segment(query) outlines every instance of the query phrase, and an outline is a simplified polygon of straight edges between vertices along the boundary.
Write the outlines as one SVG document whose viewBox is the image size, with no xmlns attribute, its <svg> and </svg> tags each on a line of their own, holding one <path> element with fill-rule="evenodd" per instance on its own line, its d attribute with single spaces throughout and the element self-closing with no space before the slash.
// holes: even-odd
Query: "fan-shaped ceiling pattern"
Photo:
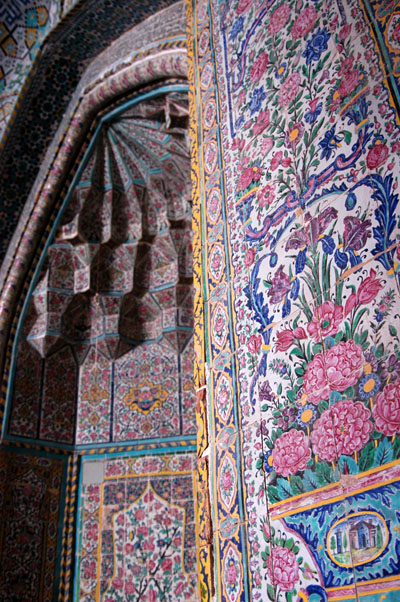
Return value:
<svg viewBox="0 0 400 602">
<path fill-rule="evenodd" d="M 190 326 L 192 264 L 191 259 L 191 217 L 189 181 L 189 161 L 186 139 L 187 101 L 183 95 L 175 93 L 142 103 L 105 122 L 65 212 L 54 242 L 50 247 L 45 267 L 33 295 L 37 317 L 26 338 L 43 358 L 66 342 L 85 347 L 95 342 L 106 356 L 115 358 L 137 342 L 157 338 L 165 331 L 178 335 L 179 326 Z"/>
<path fill-rule="evenodd" d="M 105 398 L 117 396 L 114 377 L 104 377 L 104 371 L 130 353 L 136 353 L 139 346 L 156 344 L 174 350 L 177 366 L 181 365 L 180 354 L 186 353 L 192 333 L 192 246 L 191 242 L 190 163 L 186 136 L 188 113 L 186 93 L 174 91 L 118 110 L 104 119 L 86 161 L 76 182 L 52 243 L 47 252 L 40 275 L 32 295 L 19 348 L 19 364 L 41 362 L 43 375 L 28 374 L 29 387 L 20 372 L 16 386 L 10 426 L 11 433 L 17 435 L 39 433 L 39 438 L 62 438 L 54 432 L 47 436 L 42 427 L 50 411 L 42 410 L 46 392 L 43 388 L 47 372 L 58 362 L 61 368 L 70 365 L 72 386 L 65 398 L 71 398 L 78 388 L 80 409 L 86 398 L 99 399 L 98 380 L 110 380 Z M 127 407 L 136 409 L 141 417 L 157 406 L 154 400 L 164 388 L 158 383 L 153 391 L 149 377 L 143 387 L 149 391 L 141 406 L 123 386 L 119 395 L 126 396 Z M 84 430 L 94 429 L 91 441 L 105 440 L 106 424 L 103 432 L 99 426 L 102 421 L 114 422 L 114 440 L 121 431 L 110 408 L 105 419 L 104 406 L 93 415 L 92 426 L 82 426 L 78 441 L 85 442 Z M 43 417 L 34 426 L 25 420 L 26 410 L 19 409 L 23 398 L 27 399 L 27 391 L 21 394 L 21 388 L 40 387 L 40 393 L 32 392 L 32 400 L 38 397 Z M 191 377 L 192 366 L 189 361 L 186 377 L 176 379 L 182 384 Z M 88 379 L 95 384 L 90 394 L 85 389 Z M 145 424 L 142 435 L 151 432 L 151 425 Z M 125 430 L 125 439 L 132 435 L 129 425 Z M 59 414 L 61 401 L 57 401 Z M 138 380 L 135 391 L 140 389 Z"/>
</svg>

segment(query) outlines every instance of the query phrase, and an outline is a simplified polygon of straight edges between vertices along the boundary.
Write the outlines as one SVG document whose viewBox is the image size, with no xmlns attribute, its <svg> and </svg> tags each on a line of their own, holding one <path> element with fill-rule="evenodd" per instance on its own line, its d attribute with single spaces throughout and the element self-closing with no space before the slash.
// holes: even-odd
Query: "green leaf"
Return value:
<svg viewBox="0 0 400 602">
<path fill-rule="evenodd" d="M 375 458 L 375 466 L 378 466 L 386 464 L 392 461 L 393 457 L 393 448 L 391 443 L 386 438 L 381 441 L 376 449 Z"/>
<path fill-rule="evenodd" d="M 325 485 L 329 484 L 333 481 L 332 476 L 333 476 L 331 467 L 327 464 L 323 462 L 317 462 L 316 467 L 316 475 L 320 484 L 321 485 Z"/>
<path fill-rule="evenodd" d="M 281 395 L 282 391 L 282 384 L 280 383 L 277 390 L 277 394 L 278 396 Z"/>
<path fill-rule="evenodd" d="M 384 346 L 382 342 L 381 345 L 380 343 L 376 349 L 375 354 L 375 355 L 377 359 L 381 358 L 383 356 L 384 350 Z"/>
<path fill-rule="evenodd" d="M 277 488 L 280 499 L 285 499 L 294 495 L 289 482 L 285 479 L 281 477 L 280 476 L 277 480 Z"/>
<path fill-rule="evenodd" d="M 336 335 L 335 338 L 335 342 L 338 343 L 342 340 L 344 335 L 343 331 L 339 331 Z"/>
<path fill-rule="evenodd" d="M 374 465 L 375 449 L 374 443 L 371 441 L 365 447 L 360 454 L 358 463 L 360 471 L 363 472 L 368 470 Z"/>
<path fill-rule="evenodd" d="M 393 451 L 393 457 L 396 458 L 398 457 L 400 450 L 400 437 L 398 436 L 397 435 L 393 444 L 392 443 Z"/>
<path fill-rule="evenodd" d="M 339 467 L 342 474 L 353 474 L 357 474 L 359 470 L 357 464 L 353 458 L 349 456 L 343 455 L 339 458 Z M 346 472 L 345 465 L 347 468 L 347 473 Z"/>
<path fill-rule="evenodd" d="M 290 538 L 286 540 L 285 547 L 286 547 L 291 550 L 293 548 L 294 544 L 294 539 L 292 538 Z"/>
<path fill-rule="evenodd" d="M 344 137 L 344 141 L 345 139 L 346 144 L 350 144 L 352 136 L 351 132 L 346 130 L 343 131 Z"/>
<path fill-rule="evenodd" d="M 328 401 L 324 400 L 318 404 L 318 409 L 320 413 L 321 413 L 329 408 L 329 404 Z"/>
<path fill-rule="evenodd" d="M 266 288 L 268 288 L 268 289 L 272 287 L 272 283 L 265 280 L 263 280 L 263 283 Z"/>
<path fill-rule="evenodd" d="M 271 503 L 275 503 L 281 501 L 282 497 L 281 499 L 280 495 L 279 495 L 277 487 L 273 486 L 269 486 L 268 489 L 268 498 L 270 502 Z"/>
<path fill-rule="evenodd" d="M 306 491 L 311 491 L 318 488 L 320 486 L 317 478 L 315 474 L 311 469 L 308 468 L 304 471 L 303 476 L 303 483 Z"/>
<path fill-rule="evenodd" d="M 396 328 L 392 325 L 390 323 L 389 327 L 389 331 L 392 336 L 397 336 L 397 332 Z"/>
<path fill-rule="evenodd" d="M 267 592 L 269 599 L 273 602 L 275 602 L 276 598 L 275 597 L 275 588 L 271 584 L 267 584 Z"/>
<path fill-rule="evenodd" d="M 296 375 L 298 376 L 302 376 L 306 373 L 305 372 L 301 367 L 296 367 L 295 370 Z"/>
<path fill-rule="evenodd" d="M 296 394 L 294 390 L 288 390 L 287 393 L 287 397 L 290 402 L 292 402 L 292 403 L 296 401 Z"/>
<path fill-rule="evenodd" d="M 304 492 L 304 488 L 302 480 L 300 477 L 295 475 L 291 475 L 290 478 L 290 484 L 293 491 L 295 495 L 296 495 L 300 494 Z"/>
</svg>

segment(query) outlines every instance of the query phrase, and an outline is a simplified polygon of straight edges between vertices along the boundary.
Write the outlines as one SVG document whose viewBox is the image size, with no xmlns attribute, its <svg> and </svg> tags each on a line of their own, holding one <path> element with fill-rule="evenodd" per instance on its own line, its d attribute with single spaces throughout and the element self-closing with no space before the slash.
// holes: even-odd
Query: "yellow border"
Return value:
<svg viewBox="0 0 400 602">
<path fill-rule="evenodd" d="M 385 521 L 383 517 L 378 513 L 374 511 L 359 511 L 361 512 L 352 513 L 339 520 L 335 522 L 329 530 L 326 537 L 326 550 L 329 556 L 334 563 L 339 566 L 344 567 L 349 567 L 362 565 L 375 559 L 380 556 L 386 547 L 388 543 L 389 537 L 389 532 Z M 384 525 L 386 537 L 384 542 L 379 552 L 374 555 L 366 560 L 360 562 L 352 563 L 348 564 L 339 562 L 334 558 L 330 552 L 329 539 L 332 531 L 339 523 L 345 522 L 349 519 L 356 516 L 360 516 L 371 515 L 371 514 L 377 516 Z M 350 557 L 352 557 L 351 550 L 351 543 L 349 540 L 350 550 Z"/>
</svg>

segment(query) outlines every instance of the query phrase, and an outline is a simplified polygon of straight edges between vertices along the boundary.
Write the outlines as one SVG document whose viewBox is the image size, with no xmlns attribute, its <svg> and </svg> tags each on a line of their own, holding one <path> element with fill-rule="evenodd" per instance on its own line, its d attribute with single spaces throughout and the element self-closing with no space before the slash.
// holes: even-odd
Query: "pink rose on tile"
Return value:
<svg viewBox="0 0 400 602">
<path fill-rule="evenodd" d="M 262 336 L 260 335 L 251 335 L 248 342 L 248 348 L 251 353 L 256 354 L 260 350 L 262 343 Z"/>
<path fill-rule="evenodd" d="M 258 116 L 257 120 L 254 126 L 253 127 L 253 134 L 257 136 L 261 134 L 268 126 L 270 122 L 270 115 L 269 110 L 264 110 L 266 111 L 261 111 Z"/>
<path fill-rule="evenodd" d="M 292 591 L 299 579 L 299 564 L 293 551 L 288 548 L 281 546 L 271 547 L 271 552 L 267 559 L 267 569 L 269 577 L 273 585 L 277 585 L 283 591 Z"/>
<path fill-rule="evenodd" d="M 375 404 L 372 411 L 373 417 L 375 421 L 375 426 L 377 430 L 385 435 L 390 437 L 400 432 L 400 380 L 395 381 L 397 382 L 387 384 L 384 388 L 384 390 L 378 394 L 375 400 Z"/>
<path fill-rule="evenodd" d="M 246 253 L 244 259 L 244 263 L 246 267 L 248 267 L 252 265 L 254 261 L 255 257 L 255 253 L 254 249 L 250 248 L 246 251 Z"/>
<path fill-rule="evenodd" d="M 308 324 L 307 329 L 308 333 L 317 341 L 321 341 L 321 339 L 327 336 L 333 336 L 337 332 L 343 317 L 343 307 L 336 305 L 331 301 L 327 301 L 315 308 L 312 321 Z"/>
<path fill-rule="evenodd" d="M 330 390 L 327 378 L 324 359 L 322 353 L 318 353 L 307 366 L 304 378 L 304 392 L 307 396 L 307 401 L 316 405 L 322 400 L 329 398 Z"/>
<path fill-rule="evenodd" d="M 342 80 L 338 87 L 338 91 L 341 97 L 343 98 L 351 94 L 352 91 L 358 86 L 359 80 L 359 72 L 356 70 L 351 70 L 344 75 Z"/>
<path fill-rule="evenodd" d="M 252 5 L 253 0 L 239 0 L 239 1 L 236 8 L 236 12 L 237 14 L 241 14 L 247 11 Z"/>
<path fill-rule="evenodd" d="M 271 171 L 275 171 L 278 167 L 282 159 L 283 154 L 282 151 L 277 151 L 279 152 L 274 153 L 270 163 L 270 169 Z"/>
<path fill-rule="evenodd" d="M 384 144 L 379 144 L 377 143 L 370 149 L 367 155 L 366 162 L 369 169 L 375 169 L 380 166 L 384 164 L 388 156 L 388 147 Z"/>
<path fill-rule="evenodd" d="M 320 418 L 316 420 L 311 436 L 311 440 L 314 453 L 324 460 L 330 462 L 335 460 L 341 455 L 351 455 L 355 452 L 363 448 L 368 441 L 373 427 L 370 419 L 370 410 L 360 401 L 354 402 L 349 399 L 339 401 L 334 405 L 323 412 Z"/>
<path fill-rule="evenodd" d="M 262 52 L 253 64 L 250 71 L 250 79 L 253 84 L 259 81 L 264 73 L 269 61 L 268 55 L 266 52 Z"/>
<path fill-rule="evenodd" d="M 272 464 L 277 473 L 285 477 L 296 473 L 301 470 L 305 470 L 307 463 L 311 456 L 311 452 L 309 444 L 309 439 L 303 431 L 299 431 L 295 429 L 291 429 L 284 433 L 276 440 L 274 448 L 272 452 Z"/>
<path fill-rule="evenodd" d="M 364 360 L 361 346 L 354 343 L 353 339 L 346 342 L 343 341 L 333 346 L 326 352 L 325 357 L 327 376 L 330 388 L 334 390 L 342 392 L 347 388 L 356 384 L 363 372 L 363 364 Z"/>
<path fill-rule="evenodd" d="M 258 191 L 257 196 L 258 203 L 260 207 L 263 207 L 272 203 L 275 197 L 275 187 L 269 184 L 262 188 Z"/>
<path fill-rule="evenodd" d="M 302 327 L 298 327 L 293 330 L 289 329 L 285 329 L 281 331 L 277 332 L 277 342 L 274 348 L 278 351 L 287 351 L 296 339 L 303 339 L 307 336 L 305 331 Z"/>
<path fill-rule="evenodd" d="M 338 37 L 339 41 L 343 42 L 350 34 L 351 32 L 351 24 L 346 23 L 340 30 L 338 34 Z"/>
<path fill-rule="evenodd" d="M 294 22 L 292 27 L 291 32 L 292 37 L 297 38 L 301 38 L 306 36 L 312 29 L 317 19 L 317 12 L 313 6 L 309 6 L 302 11 L 300 13 Z"/>
<path fill-rule="evenodd" d="M 299 73 L 296 72 L 289 75 L 283 83 L 280 91 L 278 100 L 280 105 L 285 108 L 289 106 L 291 102 L 295 99 L 298 92 L 301 78 Z"/>
<path fill-rule="evenodd" d="M 290 9 L 289 4 L 285 3 L 277 7 L 272 13 L 268 25 L 268 30 L 271 35 L 278 33 L 282 30 L 286 23 L 290 15 Z"/>
</svg>

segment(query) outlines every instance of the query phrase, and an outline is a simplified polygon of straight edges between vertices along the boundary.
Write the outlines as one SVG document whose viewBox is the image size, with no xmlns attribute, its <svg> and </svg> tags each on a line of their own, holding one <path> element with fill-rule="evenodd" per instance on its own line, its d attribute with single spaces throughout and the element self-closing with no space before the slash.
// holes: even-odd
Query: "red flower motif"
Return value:
<svg viewBox="0 0 400 602">
<path fill-rule="evenodd" d="M 295 339 L 303 339 L 307 337 L 306 333 L 302 327 L 298 327 L 293 330 L 287 329 L 277 332 L 277 342 L 275 346 L 277 351 L 285 351 L 290 348 L 293 343 Z"/>
<path fill-rule="evenodd" d="M 369 169 L 375 169 L 385 163 L 388 156 L 388 147 L 384 144 L 376 143 L 369 151 L 367 155 L 366 162 Z"/>
<path fill-rule="evenodd" d="M 341 97 L 343 98 L 349 95 L 357 86 L 359 82 L 359 72 L 356 70 L 351 70 L 344 75 L 342 80 L 338 87 L 338 91 Z"/>
<path fill-rule="evenodd" d="M 250 73 L 250 82 L 254 83 L 258 82 L 264 73 L 266 68 L 268 64 L 268 60 L 269 60 L 267 52 L 262 52 L 256 60 L 252 66 Z"/>
<path fill-rule="evenodd" d="M 350 34 L 351 30 L 351 24 L 346 23 L 340 30 L 338 34 L 338 37 L 339 41 L 343 42 Z"/>
<path fill-rule="evenodd" d="M 251 335 L 248 342 L 248 348 L 251 353 L 256 354 L 260 350 L 262 343 L 262 336 L 260 335 Z"/>
<path fill-rule="evenodd" d="M 272 13 L 269 21 L 268 28 L 270 34 L 272 35 L 277 33 L 282 30 L 288 19 L 290 15 L 290 9 L 288 4 L 284 3 L 275 9 Z"/>
<path fill-rule="evenodd" d="M 244 190 L 251 184 L 253 180 L 253 176 L 254 172 L 252 167 L 247 167 L 249 168 L 244 169 L 239 178 L 238 184 L 237 186 L 240 191 Z"/>
<path fill-rule="evenodd" d="M 301 38 L 307 35 L 312 29 L 317 18 L 317 12 L 313 6 L 309 6 L 302 11 L 298 16 L 294 22 L 291 31 L 292 36 L 295 38 Z"/>
<path fill-rule="evenodd" d="M 289 75 L 283 83 L 280 91 L 278 100 L 280 105 L 285 108 L 289 106 L 291 102 L 295 99 L 298 92 L 300 82 L 301 78 L 299 73 L 296 72 Z"/>
<path fill-rule="evenodd" d="M 270 122 L 270 115 L 269 110 L 264 110 L 266 111 L 261 111 L 258 116 L 257 120 L 254 126 L 253 127 L 253 134 L 257 136 L 261 134 L 268 126 Z"/>
<path fill-rule="evenodd" d="M 370 415 L 370 410 L 364 406 L 362 402 L 346 399 L 338 402 L 333 406 L 322 413 L 321 417 L 315 422 L 311 438 L 314 453 L 329 462 L 337 459 L 341 454 L 350 455 L 362 448 L 368 442 L 373 426 L 369 419 Z"/>
<path fill-rule="evenodd" d="M 258 203 L 260 207 L 263 207 L 272 203 L 275 197 L 275 188 L 271 185 L 267 185 L 262 188 L 262 189 L 258 191 L 257 195 Z"/>
<path fill-rule="evenodd" d="M 328 398 L 331 390 L 343 391 L 348 387 L 354 385 L 360 377 L 363 371 L 363 360 L 362 349 L 360 345 L 356 345 L 352 339 L 346 342 L 343 341 L 333 346 L 326 352 L 324 357 L 322 353 L 318 353 L 307 366 L 304 378 L 304 390 L 310 403 L 318 404 L 320 401 Z"/>
<path fill-rule="evenodd" d="M 288 431 L 282 434 L 276 441 L 275 446 L 272 452 L 272 464 L 277 473 L 285 477 L 296 473 L 301 470 L 305 470 L 307 463 L 311 456 L 311 452 L 309 444 L 309 439 L 304 432 L 292 428 Z"/>
<path fill-rule="evenodd" d="M 293 551 L 282 546 L 271 547 L 271 552 L 267 559 L 267 570 L 270 578 L 273 585 L 278 585 L 282 591 L 292 591 L 299 578 L 299 565 Z"/>
<path fill-rule="evenodd" d="M 397 382 L 387 384 L 382 392 L 378 394 L 375 400 L 375 404 L 372 411 L 373 417 L 375 421 L 375 426 L 378 431 L 389 437 L 397 433 L 400 433 L 400 380 L 395 381 Z"/>
<path fill-rule="evenodd" d="M 363 280 L 356 294 L 357 296 L 357 302 L 360 304 L 367 304 L 371 302 L 377 295 L 382 288 L 382 285 L 380 281 L 376 276 L 376 272 L 371 267 L 369 276 Z"/>
<path fill-rule="evenodd" d="M 253 0 L 239 0 L 238 4 L 236 8 L 236 12 L 237 14 L 241 14 L 245 12 L 251 7 Z"/>
<path fill-rule="evenodd" d="M 252 265 L 254 261 L 255 257 L 255 253 L 254 249 L 250 248 L 246 251 L 246 253 L 244 259 L 244 265 L 248 267 Z"/>
<path fill-rule="evenodd" d="M 336 334 L 336 333 L 343 318 L 343 307 L 336 305 L 331 301 L 325 301 L 322 305 L 315 307 L 314 314 L 312 321 L 307 326 L 308 333 L 317 341 L 321 341 L 322 338 Z"/>
<path fill-rule="evenodd" d="M 282 159 L 283 154 L 282 151 L 278 151 L 278 152 L 274 154 L 271 160 L 270 166 L 270 170 L 273 171 L 275 171 L 278 167 Z"/>
</svg>

